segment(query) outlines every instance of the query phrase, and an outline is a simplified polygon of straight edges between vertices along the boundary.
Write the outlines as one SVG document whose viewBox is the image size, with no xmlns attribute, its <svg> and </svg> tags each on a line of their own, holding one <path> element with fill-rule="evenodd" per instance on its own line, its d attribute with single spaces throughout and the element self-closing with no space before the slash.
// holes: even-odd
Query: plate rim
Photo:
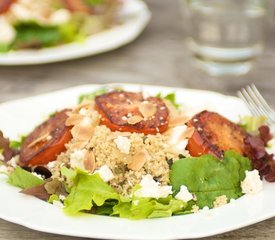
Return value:
<svg viewBox="0 0 275 240">
<path fill-rule="evenodd" d="M 89 237 L 103 239 L 121 239 L 147 239 L 142 236 L 132 236 L 118 235 L 111 237 L 103 234 L 95 235 L 88 235 L 84 233 L 82 235 L 78 234 L 74 234 L 73 232 L 68 233 L 56 230 L 50 230 L 46 227 L 44 228 L 38 225 L 38 226 L 30 222 L 24 222 L 25 219 L 17 220 L 12 217 L 5 216 L 1 211 L 0 213 L 0 217 L 5 220 L 11 222 L 27 227 L 34 230 L 62 235 L 81 237 Z M 222 231 L 217 230 L 213 230 L 207 233 L 194 233 L 187 235 L 182 236 L 177 233 L 174 233 L 170 235 L 169 239 L 180 239 L 197 238 L 211 236 L 245 227 L 250 225 L 267 219 L 275 216 L 275 210 L 272 211 L 246 222 L 241 225 L 228 227 Z M 87 84 L 85 85 L 80 85 L 50 92 L 27 97 L 0 103 L 0 107 L 7 106 L 12 105 L 25 100 L 29 101 L 34 98 L 49 97 L 54 94 L 62 93 L 63 94 L 67 91 L 78 91 L 82 89 L 95 89 L 103 85 L 100 84 Z M 155 88 L 166 89 L 167 92 L 172 90 L 179 91 L 188 91 L 200 93 L 213 94 L 218 97 L 224 97 L 230 99 L 234 99 L 240 101 L 240 99 L 234 96 L 227 95 L 213 91 L 182 88 L 164 86 L 144 84 L 137 84 L 133 83 L 129 84 L 123 83 L 111 83 L 110 85 L 123 85 L 127 87 L 129 86 L 133 88 L 141 86 L 145 88 Z M 166 234 L 164 237 L 159 236 L 155 237 L 150 235 L 148 239 L 168 239 Z M 115 219 L 120 219 L 119 222 L 132 222 L 132 220 L 116 218 L 112 218 Z M 170 218 L 158 220 L 152 220 L 157 222 L 162 221 L 168 222 Z M 186 216 L 176 216 L 172 218 L 176 218 L 180 219 Z M 222 209 L 230 207 L 229 203 L 228 205 L 220 208 Z M 216 212 L 220 209 L 212 209 L 211 212 Z M 14 188 L 5 183 L 7 188 Z M 1 178 L 0 185 L 2 185 L 3 178 Z M 275 193 L 275 186 L 273 186 L 273 190 Z M 150 220 L 141 220 L 144 221 L 152 221 Z M 272 186 L 266 182 L 268 186 Z M 30 200 L 34 203 L 34 199 Z M 35 201 L 42 202 L 37 199 Z M 63 214 L 61 210 L 57 209 L 59 211 Z M 193 217 L 196 214 L 192 214 Z M 103 216 L 95 216 L 97 217 L 101 217 Z M 111 219 L 110 217 L 104 217 Z M 0 192 L 2 191 L 0 188 Z"/>
</svg>

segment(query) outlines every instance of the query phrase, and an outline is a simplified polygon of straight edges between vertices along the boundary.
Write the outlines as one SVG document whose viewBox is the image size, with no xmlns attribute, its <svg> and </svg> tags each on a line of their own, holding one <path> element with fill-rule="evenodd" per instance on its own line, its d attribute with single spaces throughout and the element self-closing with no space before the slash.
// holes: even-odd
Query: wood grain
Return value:
<svg viewBox="0 0 275 240">
<path fill-rule="evenodd" d="M 184 43 L 185 35 L 185 24 L 181 19 L 180 11 L 177 0 L 146 0 L 153 14 L 152 21 L 140 37 L 134 42 L 117 50 L 99 55 L 76 60 L 52 64 L 34 66 L 0 67 L 0 102 L 42 93 L 82 84 L 123 82 L 140 83 L 178 87 L 194 88 L 218 91 L 227 94 L 236 95 L 237 90 L 250 83 L 255 83 L 263 93 L 270 103 L 275 106 L 275 73 L 274 26 L 270 26 L 267 32 L 267 38 L 266 49 L 263 55 L 257 59 L 251 72 L 245 76 L 235 77 L 212 77 L 196 67 Z M 275 217 L 257 224 L 235 231 L 208 238 L 209 239 L 274 239 L 275 233 Z M 80 238 L 69 237 L 37 232 L 0 219 L 0 240 L 31 239 L 49 240 L 56 239 L 70 239 L 75 240 Z"/>
</svg>

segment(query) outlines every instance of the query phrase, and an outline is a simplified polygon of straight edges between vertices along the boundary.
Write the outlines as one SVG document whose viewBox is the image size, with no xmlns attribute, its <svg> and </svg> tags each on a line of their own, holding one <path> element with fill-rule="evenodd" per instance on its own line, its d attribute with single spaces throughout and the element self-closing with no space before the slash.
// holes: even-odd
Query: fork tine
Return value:
<svg viewBox="0 0 275 240">
<path fill-rule="evenodd" d="M 247 93 L 249 96 L 251 101 L 253 101 L 254 105 L 254 106 L 258 111 L 260 114 L 261 115 L 268 116 L 269 113 L 263 105 L 258 96 L 260 94 L 255 93 L 254 89 L 252 87 L 248 86 L 246 88 Z M 255 84 L 254 87 L 255 89 Z M 259 93 L 258 90 L 257 92 Z"/>
<path fill-rule="evenodd" d="M 257 98 L 261 104 L 261 105 L 265 110 L 267 114 L 271 121 L 275 122 L 275 113 L 260 93 L 254 84 L 253 85 L 252 83 L 251 88 L 256 96 L 257 96 Z"/>
<path fill-rule="evenodd" d="M 239 97 L 244 101 L 249 109 L 253 115 L 258 116 L 266 116 L 267 118 L 267 122 L 271 125 L 275 126 L 275 111 L 271 108 L 263 97 L 258 90 L 254 84 L 250 85 L 252 86 L 247 86 L 239 91 L 238 92 Z"/>
<path fill-rule="evenodd" d="M 246 89 L 242 88 L 240 92 L 239 90 L 238 93 L 239 97 L 243 100 L 253 115 L 257 116 L 261 116 L 262 114 L 259 112 L 257 107 L 253 100 L 250 96 L 246 90 Z"/>
</svg>

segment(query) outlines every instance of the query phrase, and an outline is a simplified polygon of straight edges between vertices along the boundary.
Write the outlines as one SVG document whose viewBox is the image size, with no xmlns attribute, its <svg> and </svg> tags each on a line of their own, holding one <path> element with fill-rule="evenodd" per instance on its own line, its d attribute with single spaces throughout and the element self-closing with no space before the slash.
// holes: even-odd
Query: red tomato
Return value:
<svg viewBox="0 0 275 240">
<path fill-rule="evenodd" d="M 17 1 L 15 0 L 1 0 L 0 3 L 0 14 L 2 14 L 9 10 L 10 6 L 15 2 Z"/>
<path fill-rule="evenodd" d="M 32 133 L 30 133 L 24 141 L 21 148 L 20 153 L 20 162 L 22 166 L 34 166 L 47 164 L 47 163 L 56 159 L 57 155 L 66 150 L 65 144 L 71 140 L 72 136 L 69 128 L 65 126 L 65 122 L 67 118 L 67 114 L 65 113 L 69 110 L 64 110 L 57 113 L 49 119 L 34 129 Z"/>
</svg>

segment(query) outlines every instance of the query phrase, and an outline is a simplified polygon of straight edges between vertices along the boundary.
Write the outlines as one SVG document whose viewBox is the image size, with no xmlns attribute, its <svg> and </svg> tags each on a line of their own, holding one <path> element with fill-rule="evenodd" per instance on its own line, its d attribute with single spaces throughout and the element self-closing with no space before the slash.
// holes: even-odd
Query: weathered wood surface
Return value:
<svg viewBox="0 0 275 240">
<path fill-rule="evenodd" d="M 181 19 L 177 0 L 147 0 L 153 14 L 153 18 L 146 30 L 136 41 L 124 47 L 114 51 L 96 56 L 65 62 L 38 66 L 0 67 L 0 102 L 56 90 L 81 84 L 123 82 L 140 83 L 212 90 L 235 95 L 237 90 L 249 83 L 255 83 L 271 103 L 275 106 L 275 64 L 274 33 L 271 27 L 267 34 L 267 47 L 265 53 L 257 61 L 252 71 L 245 76 L 237 77 L 212 77 L 195 67 L 184 44 L 184 23 Z M 249 227 L 216 236 L 210 239 L 275 239 L 275 217 Z M 0 240 L 33 239 L 49 240 L 54 239 L 81 239 L 38 232 L 1 220 L 0 221 Z"/>
</svg>

